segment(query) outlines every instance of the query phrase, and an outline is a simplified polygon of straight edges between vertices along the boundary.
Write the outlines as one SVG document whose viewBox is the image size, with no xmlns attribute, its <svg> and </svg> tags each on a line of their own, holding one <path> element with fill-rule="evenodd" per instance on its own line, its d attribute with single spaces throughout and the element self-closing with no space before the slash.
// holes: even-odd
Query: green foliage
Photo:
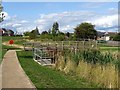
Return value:
<svg viewBox="0 0 120 90">
<path fill-rule="evenodd" d="M 115 64 L 119 71 L 120 74 L 120 58 L 119 56 L 119 60 L 116 61 Z"/>
<path fill-rule="evenodd" d="M 51 29 L 49 29 L 48 32 L 48 34 L 51 34 Z"/>
<path fill-rule="evenodd" d="M 84 51 L 83 57 L 84 55 L 84 60 L 88 62 L 89 63 L 90 63 L 94 64 L 99 63 L 103 65 L 107 65 L 105 64 L 110 63 L 113 61 L 114 61 L 114 60 L 113 56 L 109 53 L 102 54 L 100 51 L 96 50 L 87 50 L 89 51 Z"/>
<path fill-rule="evenodd" d="M 50 40 L 54 37 L 50 34 L 42 34 L 38 37 L 42 40 Z"/>
<path fill-rule="evenodd" d="M 83 58 L 82 52 L 77 52 L 76 54 L 72 53 L 71 56 L 72 56 L 72 60 L 75 61 L 76 65 L 78 65 L 80 60 L 83 60 L 84 56 Z"/>
<path fill-rule="evenodd" d="M 59 33 L 59 24 L 56 22 L 54 22 L 52 29 L 52 35 L 55 36 Z"/>
<path fill-rule="evenodd" d="M 36 31 L 34 30 L 32 30 L 29 35 L 30 40 L 31 39 L 35 39 L 37 36 Z"/>
<path fill-rule="evenodd" d="M 28 32 L 24 32 L 25 37 L 26 36 L 29 36 L 30 39 L 34 39 L 38 37 L 36 36 L 40 34 L 39 33 L 37 26 L 36 29 L 35 29 L 30 32 L 26 31 Z"/>
<path fill-rule="evenodd" d="M 38 27 L 37 26 L 35 30 L 36 34 L 36 35 L 40 35 Z"/>
<path fill-rule="evenodd" d="M 94 28 L 95 26 L 90 23 L 85 23 L 87 22 L 83 23 L 82 23 L 75 28 L 75 33 L 74 31 L 76 39 L 81 39 L 79 38 L 84 39 L 93 39 L 97 36 L 97 32 Z"/>
<path fill-rule="evenodd" d="M 70 37 L 70 33 L 68 31 L 66 34 L 67 37 Z"/>
<path fill-rule="evenodd" d="M 113 37 L 113 40 L 116 41 L 120 41 L 120 33 L 119 33 Z"/>
<path fill-rule="evenodd" d="M 57 35 L 59 36 L 55 36 L 51 39 L 53 39 L 53 41 L 64 41 L 65 40 L 65 36 L 63 35 Z"/>
<path fill-rule="evenodd" d="M 44 34 L 48 34 L 48 32 L 47 31 L 44 31 L 40 34 L 46 35 Z"/>
<path fill-rule="evenodd" d="M 31 33 L 27 31 L 27 32 L 22 33 L 25 35 L 23 36 L 29 36 L 30 34 Z"/>
<path fill-rule="evenodd" d="M 32 56 L 32 52 L 28 51 L 27 53 L 24 51 L 20 52 L 17 52 L 18 57 L 21 65 L 24 70 L 33 83 L 36 87 L 36 88 L 41 90 L 41 88 L 78 88 L 97 87 L 95 84 L 91 83 L 91 84 L 87 81 L 83 79 L 79 78 L 75 76 L 74 77 L 69 75 L 67 75 L 63 73 L 53 69 L 52 68 L 44 67 L 40 65 L 34 61 L 33 60 Z"/>
<path fill-rule="evenodd" d="M 88 63 L 94 64 L 98 63 L 102 65 L 106 65 L 108 63 L 113 63 L 113 61 L 117 61 L 113 58 L 112 54 L 108 53 L 110 52 L 103 54 L 98 50 L 86 50 L 78 52 L 75 54 L 71 54 L 72 58 L 72 60 L 74 60 L 78 66 L 79 61 L 82 60 L 83 60 Z"/>
</svg>

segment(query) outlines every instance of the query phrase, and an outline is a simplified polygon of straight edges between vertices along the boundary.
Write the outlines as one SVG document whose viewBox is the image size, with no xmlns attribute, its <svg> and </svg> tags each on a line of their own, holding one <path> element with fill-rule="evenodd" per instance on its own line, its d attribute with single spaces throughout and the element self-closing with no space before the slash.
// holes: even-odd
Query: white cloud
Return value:
<svg viewBox="0 0 120 90">
<path fill-rule="evenodd" d="M 107 15 L 100 15 L 94 12 L 86 11 L 74 11 L 70 12 L 66 11 L 67 12 L 58 13 L 42 14 L 40 14 L 40 16 L 37 20 L 33 21 L 21 20 L 20 19 L 18 20 L 17 16 L 13 16 L 1 23 L 0 22 L 0 27 L 5 27 L 16 30 L 17 32 L 21 32 L 21 33 L 26 31 L 30 31 L 34 29 L 35 29 L 36 25 L 38 27 L 40 34 L 43 31 L 51 29 L 54 22 L 57 21 L 59 23 L 59 27 L 60 31 L 65 32 L 73 32 L 75 27 L 79 24 L 83 22 L 89 22 L 96 25 L 96 29 L 99 30 L 103 31 L 107 30 L 107 31 L 111 30 L 109 31 L 115 31 L 116 29 L 117 24 L 118 26 L 118 16 L 117 14 Z"/>
<path fill-rule="evenodd" d="M 95 20 L 92 21 L 90 21 L 98 27 L 101 27 L 106 28 L 113 27 L 118 25 L 118 15 L 117 14 L 115 15 L 107 16 L 103 16 Z"/>
<path fill-rule="evenodd" d="M 118 8 L 109 8 L 108 10 L 108 14 L 112 15 L 113 14 L 118 14 Z"/>
<path fill-rule="evenodd" d="M 26 20 L 22 20 L 21 23 L 28 23 L 28 21 Z"/>
<path fill-rule="evenodd" d="M 65 12 L 59 13 L 45 14 L 47 15 L 43 14 L 39 16 L 41 17 L 37 20 L 35 20 L 35 24 L 39 27 L 40 31 L 47 30 L 52 27 L 52 25 L 56 20 L 58 22 L 60 27 L 60 31 L 62 31 L 66 32 L 68 30 L 69 31 L 73 31 L 73 27 L 74 27 L 78 24 L 79 24 L 83 21 L 87 19 L 89 19 L 89 20 L 96 16 L 95 13 L 86 11 L 76 11 L 72 12 Z"/>
<path fill-rule="evenodd" d="M 19 27 L 23 24 L 18 24 L 20 23 L 16 24 L 13 24 L 12 27 Z"/>
</svg>

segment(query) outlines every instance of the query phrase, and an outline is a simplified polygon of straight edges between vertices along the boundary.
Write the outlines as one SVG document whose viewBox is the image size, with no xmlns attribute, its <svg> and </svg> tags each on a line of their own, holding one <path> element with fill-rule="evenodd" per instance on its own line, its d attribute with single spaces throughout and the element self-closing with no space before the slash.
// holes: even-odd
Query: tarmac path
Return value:
<svg viewBox="0 0 120 90">
<path fill-rule="evenodd" d="M 5 55 L 1 64 L 2 68 L 2 88 L 30 88 L 28 89 L 32 88 L 30 89 L 35 89 L 35 87 L 28 77 L 25 73 L 20 64 L 19 63 L 16 53 L 16 51 L 14 50 L 9 50 Z"/>
</svg>

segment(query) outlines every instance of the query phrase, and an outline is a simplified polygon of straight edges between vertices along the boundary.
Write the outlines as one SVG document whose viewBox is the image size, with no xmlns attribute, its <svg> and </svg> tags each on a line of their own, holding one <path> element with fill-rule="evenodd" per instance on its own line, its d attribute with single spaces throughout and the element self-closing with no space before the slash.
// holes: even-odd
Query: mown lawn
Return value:
<svg viewBox="0 0 120 90">
<path fill-rule="evenodd" d="M 26 39 L 24 37 L 20 37 L 12 36 L 3 36 L 2 38 L 2 42 L 9 42 L 9 40 L 14 40 L 14 44 L 24 45 L 22 44 L 27 41 L 23 40 Z"/>
<path fill-rule="evenodd" d="M 22 37 L 10 36 L 2 36 L 2 42 L 8 41 L 12 39 L 13 40 L 20 40 L 24 38 Z"/>
<path fill-rule="evenodd" d="M 1 48 L 0 51 L 1 49 L 0 54 L 0 63 L 1 63 L 4 56 L 7 51 L 8 50 L 4 49 L 5 46 L 1 44 Z"/>
<path fill-rule="evenodd" d="M 93 88 L 98 87 L 98 86 L 83 79 L 79 78 L 77 78 L 74 74 L 74 76 L 63 74 L 65 73 L 55 70 L 54 69 L 39 65 L 38 63 L 33 60 L 32 56 L 32 52 L 28 51 L 18 51 L 17 53 L 19 60 L 20 63 L 22 67 L 26 73 L 33 83 L 37 88 Z"/>
<path fill-rule="evenodd" d="M 16 48 L 12 46 L 1 45 L 2 50 L 1 48 L 0 59 L 0 63 L 1 63 L 4 56 L 8 49 L 9 50 L 15 50 L 20 48 Z"/>
<path fill-rule="evenodd" d="M 107 47 L 103 46 L 105 47 L 100 47 L 100 50 L 103 51 L 110 51 L 111 52 L 118 51 L 118 47 Z"/>
</svg>

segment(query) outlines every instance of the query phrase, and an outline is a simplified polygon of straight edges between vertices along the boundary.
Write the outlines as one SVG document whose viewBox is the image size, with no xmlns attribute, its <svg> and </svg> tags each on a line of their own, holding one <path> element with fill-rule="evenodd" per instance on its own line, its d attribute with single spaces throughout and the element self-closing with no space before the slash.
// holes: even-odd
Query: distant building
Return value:
<svg viewBox="0 0 120 90">
<path fill-rule="evenodd" d="M 10 30 L 11 29 L 0 28 L 0 36 L 14 36 L 14 31 Z"/>
<path fill-rule="evenodd" d="M 114 32 L 97 32 L 98 35 L 97 40 L 103 40 L 107 41 L 112 40 L 111 36 L 112 37 L 116 35 L 116 33 Z"/>
</svg>

